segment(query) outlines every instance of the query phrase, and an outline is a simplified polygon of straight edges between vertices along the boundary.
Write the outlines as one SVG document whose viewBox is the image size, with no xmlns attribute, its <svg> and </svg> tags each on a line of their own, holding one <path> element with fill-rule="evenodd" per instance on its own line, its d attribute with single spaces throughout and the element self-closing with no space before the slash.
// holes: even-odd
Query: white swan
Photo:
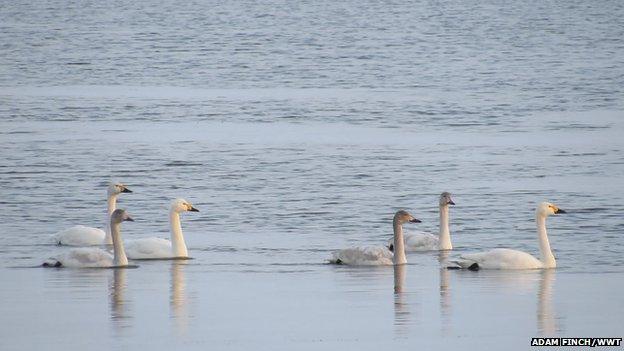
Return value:
<svg viewBox="0 0 624 351">
<path fill-rule="evenodd" d="M 126 186 L 120 183 L 111 183 L 107 188 L 108 202 L 108 207 L 106 225 L 105 231 L 100 229 L 81 225 L 77 225 L 61 231 L 53 235 L 52 238 L 57 245 L 78 246 L 91 246 L 104 244 L 108 245 L 112 244 L 112 240 L 109 221 L 110 216 L 116 208 L 117 196 L 122 193 L 133 193 Z"/>
<path fill-rule="evenodd" d="M 405 233 L 404 238 L 406 251 L 421 251 L 444 250 L 452 250 L 453 248 L 451 243 L 449 227 L 449 205 L 455 205 L 449 192 L 443 192 L 439 198 L 439 234 L 435 235 L 425 232 Z M 394 251 L 393 238 L 388 243 L 388 247 L 390 251 Z"/>
<path fill-rule="evenodd" d="M 403 210 L 399 210 L 395 215 L 393 219 L 394 239 L 394 254 L 387 248 L 382 246 L 376 247 L 356 247 L 337 251 L 333 253 L 332 259 L 329 260 L 330 263 L 350 265 L 395 265 L 407 263 L 405 253 L 402 225 L 407 222 L 420 223 L 421 221 L 415 218 L 410 214 Z"/>
<path fill-rule="evenodd" d="M 81 268 L 107 268 L 128 266 L 128 259 L 124 251 L 123 243 L 121 239 L 120 228 L 122 221 L 134 221 L 124 210 L 118 209 L 111 214 L 110 223 L 113 245 L 113 255 L 106 251 L 98 248 L 78 248 L 72 249 L 66 253 L 62 254 L 43 263 L 43 267 L 58 267 Z"/>
<path fill-rule="evenodd" d="M 188 258 L 188 253 L 181 228 L 180 219 L 180 213 L 186 211 L 199 212 L 191 203 L 183 199 L 175 199 L 171 205 L 169 214 L 171 229 L 171 241 L 161 238 L 153 237 L 128 241 L 126 245 L 128 257 L 132 259 L 161 259 Z"/>
<path fill-rule="evenodd" d="M 556 268 L 556 263 L 555 258 L 551 250 L 547 234 L 545 223 L 547 217 L 553 214 L 565 213 L 565 211 L 560 209 L 555 205 L 547 202 L 541 202 L 536 209 L 536 221 L 541 257 L 541 261 L 530 254 L 520 251 L 501 248 L 480 253 L 466 254 L 459 257 L 463 260 L 456 262 L 462 268 L 468 268 L 472 270 L 485 269 L 531 269 Z"/>
</svg>

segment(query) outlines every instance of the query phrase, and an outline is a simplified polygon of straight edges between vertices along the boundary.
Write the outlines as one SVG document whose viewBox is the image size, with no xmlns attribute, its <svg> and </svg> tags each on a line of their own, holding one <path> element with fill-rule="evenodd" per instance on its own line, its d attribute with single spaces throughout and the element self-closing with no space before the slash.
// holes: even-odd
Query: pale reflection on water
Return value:
<svg viewBox="0 0 624 351">
<path fill-rule="evenodd" d="M 558 333 L 563 331 L 558 324 L 558 320 L 553 307 L 552 302 L 554 291 L 553 287 L 556 273 L 554 269 L 545 269 L 540 274 L 539 289 L 537 295 L 537 328 L 540 333 L 545 336 L 554 336 Z"/>
<path fill-rule="evenodd" d="M 452 324 L 451 321 L 451 295 L 450 276 L 451 272 L 446 268 L 450 251 L 439 251 L 438 255 L 439 269 L 439 291 L 440 299 L 439 303 L 440 311 L 440 315 L 442 326 L 442 330 L 444 334 L 450 333 Z"/>
<path fill-rule="evenodd" d="M 446 268 L 449 257 L 452 253 L 443 251 L 432 255 L 424 254 L 414 261 L 435 258 L 439 265 L 438 274 L 438 305 L 430 305 L 433 291 L 427 286 L 432 277 L 413 265 L 401 265 L 393 267 L 393 280 L 394 292 L 393 297 L 394 333 L 396 338 L 402 339 L 420 329 L 427 330 L 431 333 L 440 333 L 440 337 L 452 337 L 465 328 L 460 324 L 480 320 L 484 326 L 490 323 L 504 323 L 506 314 L 513 319 L 508 321 L 511 325 L 522 326 L 523 333 L 532 335 L 531 330 L 537 335 L 553 336 L 562 335 L 566 332 L 554 306 L 556 270 L 486 271 L 475 272 L 450 270 Z M 428 315 L 427 320 L 420 321 L 415 315 Z M 535 320 L 524 311 L 534 311 Z M 453 308 L 454 303 L 459 304 L 457 312 Z M 439 320 L 431 315 L 432 311 L 439 316 Z M 466 318 L 472 314 L 473 318 Z"/>
<path fill-rule="evenodd" d="M 468 304 L 464 302 L 459 311 L 453 311 L 453 300 L 466 298 L 460 295 L 476 295 L 475 314 L 484 326 L 496 321 L 500 315 L 510 314 L 511 318 L 517 318 L 513 311 L 515 304 L 535 306 L 535 331 L 541 335 L 561 335 L 565 332 L 560 324 L 560 320 L 553 305 L 556 270 L 534 271 L 482 271 L 478 272 L 450 271 L 445 268 L 450 252 L 440 252 L 412 260 L 435 259 L 439 265 L 437 294 L 439 299 L 436 307 L 432 288 L 427 286 L 435 276 L 427 274 L 427 269 L 420 268 L 417 264 L 393 266 L 393 313 L 394 337 L 398 340 L 409 339 L 415 332 L 425 335 L 439 333 L 440 338 L 455 337 L 459 331 L 464 330 L 462 323 L 466 321 L 466 309 Z M 73 271 L 69 274 L 62 274 L 57 278 L 59 282 L 63 281 L 78 291 L 84 288 L 91 288 L 108 275 L 109 282 L 110 319 L 116 336 L 132 335 L 132 328 L 136 322 L 133 314 L 131 297 L 128 293 L 128 270 L 124 269 L 100 270 Z M 191 321 L 194 317 L 191 312 L 187 273 L 190 261 L 176 260 L 162 264 L 169 267 L 169 317 L 172 335 L 187 338 L 191 336 Z M 349 285 L 372 279 L 382 279 L 390 273 L 387 269 L 368 270 L 364 269 L 345 270 L 354 280 L 349 280 Z M 481 308 L 496 308 L 495 319 L 490 321 L 491 316 L 482 314 Z M 504 297 L 509 305 L 502 304 L 496 297 Z M 429 313 L 435 311 L 439 316 L 439 321 Z M 428 315 L 427 320 L 418 320 L 421 315 Z M 530 321 L 533 319 L 525 316 L 519 321 Z M 530 333 L 532 327 L 523 331 Z M 455 291 L 458 295 L 453 294 L 455 280 Z"/>
<path fill-rule="evenodd" d="M 476 292 L 485 296 L 489 295 L 493 297 L 501 296 L 508 296 L 509 301 L 504 305 L 492 299 L 492 306 L 498 305 L 500 314 L 514 314 L 515 308 L 527 300 L 535 301 L 529 305 L 534 306 L 535 320 L 535 331 L 541 335 L 548 336 L 563 335 L 566 331 L 561 322 L 562 318 L 558 315 L 553 301 L 555 297 L 555 280 L 557 273 L 556 269 L 535 270 L 499 271 L 495 270 L 474 272 L 460 271 L 451 271 L 440 269 L 440 286 L 441 298 L 440 311 L 443 322 L 447 318 L 449 329 L 453 324 L 451 320 L 453 313 L 450 309 L 450 296 L 451 289 L 449 283 L 450 276 L 454 275 L 462 287 L 466 283 L 480 285 Z"/>
<path fill-rule="evenodd" d="M 179 342 L 196 344 L 199 348 L 208 345 L 231 345 L 230 349 L 247 350 L 260 343 L 268 345 L 286 345 L 290 348 L 354 346 L 351 342 L 365 343 L 372 347 L 399 346 L 417 339 L 433 349 L 454 349 L 468 345 L 470 349 L 485 343 L 486 348 L 494 348 L 503 341 L 509 343 L 511 349 L 525 349 L 530 337 L 542 335 L 598 335 L 617 332 L 622 316 L 608 312 L 622 308 L 621 292 L 618 287 L 622 274 L 580 274 L 552 270 L 515 272 L 491 271 L 468 272 L 442 270 L 438 264 L 439 253 L 410 256 L 410 264 L 394 267 L 334 267 L 318 264 L 312 272 L 264 272 L 253 275 L 241 271 L 181 261 L 145 263 L 137 270 L 3 269 L 8 281 L 20 283 L 0 285 L 0 298 L 6 313 L 15 323 L 6 323 L 1 335 L 13 346 L 28 339 L 27 349 L 42 349 L 61 336 L 60 344 L 99 350 L 110 344 L 118 349 L 146 346 L 153 350 L 169 349 Z M 69 327 L 85 336 L 78 341 L 61 332 Z M 28 325 L 33 338 L 23 338 L 23 325 Z M 323 286 L 325 291 L 314 290 L 314 286 Z"/>
<path fill-rule="evenodd" d="M 121 332 L 124 328 L 128 328 L 132 326 L 132 317 L 130 307 L 130 300 L 126 294 L 127 286 L 127 269 L 113 269 L 112 282 L 109 286 L 110 316 L 113 328 L 116 332 Z"/>
<path fill-rule="evenodd" d="M 172 260 L 170 268 L 170 315 L 176 331 L 178 335 L 183 336 L 188 333 L 189 316 L 187 290 L 186 289 L 185 270 L 189 262 L 185 260 Z"/>
<path fill-rule="evenodd" d="M 410 314 L 410 308 L 408 300 L 405 290 L 405 283 L 407 266 L 404 264 L 402 265 L 394 265 L 394 320 L 395 330 L 398 335 L 407 335 L 411 324 Z"/>
</svg>

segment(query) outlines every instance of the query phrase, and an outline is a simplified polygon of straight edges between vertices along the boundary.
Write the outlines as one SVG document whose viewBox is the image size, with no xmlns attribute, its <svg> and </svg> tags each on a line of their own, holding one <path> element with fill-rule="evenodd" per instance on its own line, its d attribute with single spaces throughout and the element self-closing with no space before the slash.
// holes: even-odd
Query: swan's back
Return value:
<svg viewBox="0 0 624 351">
<path fill-rule="evenodd" d="M 462 267 L 467 266 L 473 263 L 477 263 L 479 268 L 490 269 L 534 269 L 543 268 L 542 262 L 528 253 L 516 250 L 501 248 L 485 252 L 469 254 L 464 254 L 460 256 L 464 261 L 458 262 Z"/>
<path fill-rule="evenodd" d="M 410 233 L 406 234 L 404 238 L 406 249 L 406 251 L 422 251 L 439 250 L 439 236 L 424 232 L 417 232 L 415 233 Z"/>
<path fill-rule="evenodd" d="M 106 235 L 104 231 L 100 229 L 81 225 L 77 225 L 61 231 L 53 235 L 54 242 L 59 245 L 76 246 L 88 246 L 101 245 L 104 241 Z"/>
<path fill-rule="evenodd" d="M 386 247 L 377 247 L 369 246 L 367 247 L 357 247 L 345 249 L 334 252 L 330 263 L 333 263 L 349 265 L 393 265 L 393 254 Z"/>
<path fill-rule="evenodd" d="M 173 257 L 171 241 L 160 238 L 152 237 L 150 238 L 146 238 L 128 241 L 125 244 L 126 255 L 132 259 L 148 259 L 171 258 Z"/>
<path fill-rule="evenodd" d="M 439 240 L 438 236 L 429 233 L 418 231 L 419 232 L 408 233 L 404 234 L 405 251 L 426 251 L 439 250 Z M 387 241 L 387 246 L 393 250 L 394 243 L 394 239 L 392 238 Z"/>
</svg>

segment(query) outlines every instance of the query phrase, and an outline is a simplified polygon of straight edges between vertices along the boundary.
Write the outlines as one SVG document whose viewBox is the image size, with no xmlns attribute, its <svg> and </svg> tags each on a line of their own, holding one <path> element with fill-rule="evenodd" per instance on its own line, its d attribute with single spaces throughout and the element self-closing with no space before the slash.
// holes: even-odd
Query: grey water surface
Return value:
<svg viewBox="0 0 624 351">
<path fill-rule="evenodd" d="M 531 336 L 622 337 L 624 330 L 624 41 L 623 1 L 347 1 L 181 2 L 148 0 L 135 2 L 7 1 L 0 3 L 0 230 L 0 350 L 171 350 L 449 349 L 530 349 Z M 168 206 L 172 198 L 184 197 L 202 212 L 182 215 L 182 226 L 193 261 L 140 261 L 136 269 L 44 269 L 35 266 L 68 248 L 53 245 L 49 236 L 76 223 L 104 228 L 106 209 L 105 185 L 111 180 L 124 182 L 134 193 L 121 195 L 118 204 L 137 220 L 122 226 L 123 238 L 168 237 Z M 333 250 L 355 245 L 382 245 L 392 236 L 391 219 L 397 209 L 407 209 L 423 223 L 405 226 L 407 230 L 437 231 L 437 196 L 449 190 L 457 204 L 451 210 L 452 253 L 409 253 L 407 267 L 349 268 L 325 264 Z M 506 246 L 539 255 L 533 213 L 537 203 L 548 200 L 569 212 L 548 219 L 549 236 L 558 264 L 557 270 L 513 272 L 469 272 L 441 270 L 442 263 L 463 253 Z"/>
</svg>

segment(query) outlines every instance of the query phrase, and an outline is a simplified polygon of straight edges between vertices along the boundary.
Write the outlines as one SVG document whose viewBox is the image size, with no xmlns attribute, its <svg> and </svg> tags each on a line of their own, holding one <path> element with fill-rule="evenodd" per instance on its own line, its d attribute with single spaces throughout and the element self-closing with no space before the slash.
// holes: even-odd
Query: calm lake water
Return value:
<svg viewBox="0 0 624 351">
<path fill-rule="evenodd" d="M 134 349 L 303 350 L 336 349 L 529 349 L 532 336 L 621 337 L 624 333 L 624 180 L 624 3 L 620 1 L 421 2 L 175 2 L 161 1 L 82 3 L 64 1 L 1 3 L 0 7 L 0 220 L 4 242 L 0 247 L 0 350 Z M 405 208 L 424 222 L 405 229 L 437 232 L 437 197 L 443 191 L 450 191 L 456 204 L 451 210 L 452 258 L 466 252 L 505 246 L 538 254 L 533 211 L 538 201 L 552 201 L 569 212 L 546 222 L 559 268 L 542 272 L 468 272 L 440 270 L 440 262 L 449 258 L 435 252 L 407 254 L 409 264 L 401 269 L 340 267 L 325 264 L 333 250 L 355 245 L 382 244 L 391 237 L 393 212 Z M 171 199 L 184 196 L 202 212 L 184 214 L 181 222 L 193 261 L 141 261 L 136 269 L 73 270 L 33 268 L 45 259 L 67 249 L 49 244 L 51 234 L 75 224 L 105 227 L 105 185 L 112 180 L 124 182 L 134 193 L 120 196 L 118 204 L 137 220 L 123 224 L 123 238 L 168 237 L 168 207 Z M 403 293 L 394 294 L 394 280 L 402 282 Z"/>
</svg>

